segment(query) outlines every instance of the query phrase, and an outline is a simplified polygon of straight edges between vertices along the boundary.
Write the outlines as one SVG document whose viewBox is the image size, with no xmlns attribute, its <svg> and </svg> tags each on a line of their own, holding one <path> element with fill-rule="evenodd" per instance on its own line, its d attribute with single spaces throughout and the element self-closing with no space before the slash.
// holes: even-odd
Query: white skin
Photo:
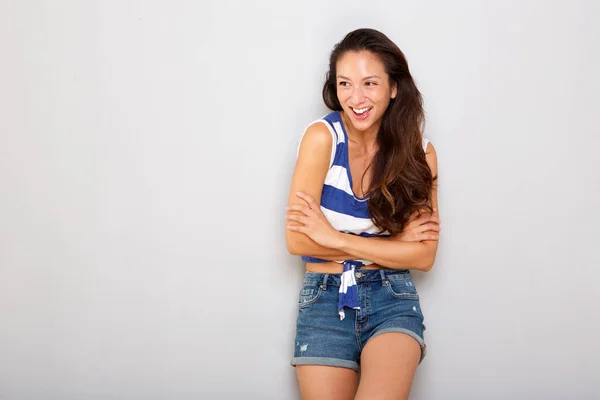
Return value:
<svg viewBox="0 0 600 400">
<path fill-rule="evenodd" d="M 342 233 L 333 228 L 321 211 L 315 199 L 319 199 L 328 168 L 331 149 L 331 137 L 326 127 L 319 123 L 308 128 L 301 145 L 286 211 L 287 228 L 286 241 L 291 254 L 308 255 L 331 260 L 342 260 L 350 258 L 371 260 L 375 263 L 363 268 L 408 268 L 428 271 L 433 264 L 439 238 L 439 216 L 437 212 L 437 183 L 433 186 L 432 199 L 433 213 L 413 214 L 402 232 L 387 238 L 366 238 Z M 390 332 L 382 334 L 368 341 L 361 354 L 361 377 L 359 386 L 357 373 L 352 369 L 313 365 L 296 366 L 296 370 L 302 398 L 306 400 L 317 399 L 407 399 L 421 352 L 417 341 L 403 333 Z M 397 94 L 396 86 L 391 85 L 383 64 L 378 57 L 367 51 L 344 53 L 337 61 L 337 95 L 342 108 L 342 119 L 349 137 L 349 162 L 353 179 L 352 186 L 356 195 L 364 197 L 363 188 L 367 188 L 371 179 L 370 173 L 366 170 L 376 152 L 376 138 L 382 117 L 390 102 Z M 307 270 L 331 273 L 341 273 L 342 267 L 338 262 L 324 263 L 307 263 Z M 427 160 L 433 175 L 437 175 L 437 158 L 434 147 L 429 143 L 427 150 Z M 362 120 L 354 112 L 354 108 L 369 109 L 367 118 Z"/>
</svg>

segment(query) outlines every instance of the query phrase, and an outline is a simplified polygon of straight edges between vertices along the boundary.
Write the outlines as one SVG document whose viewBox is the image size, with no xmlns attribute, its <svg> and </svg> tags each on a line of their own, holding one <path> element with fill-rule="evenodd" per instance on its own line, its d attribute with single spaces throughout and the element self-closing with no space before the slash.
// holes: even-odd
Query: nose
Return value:
<svg viewBox="0 0 600 400">
<path fill-rule="evenodd" d="M 360 85 L 356 87 L 353 87 L 351 95 L 351 101 L 354 106 L 362 104 L 364 102 L 365 98 L 363 87 Z"/>
</svg>

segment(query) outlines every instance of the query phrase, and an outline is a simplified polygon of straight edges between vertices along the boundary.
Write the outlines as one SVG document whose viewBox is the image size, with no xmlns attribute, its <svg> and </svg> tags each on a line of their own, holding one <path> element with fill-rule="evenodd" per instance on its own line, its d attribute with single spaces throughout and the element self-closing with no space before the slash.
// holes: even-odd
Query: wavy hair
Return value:
<svg viewBox="0 0 600 400">
<path fill-rule="evenodd" d="M 347 34 L 340 42 L 335 45 L 330 55 L 329 68 L 323 88 L 323 98 L 327 107 L 334 111 L 342 111 L 337 95 L 336 64 L 341 55 L 350 51 L 368 51 L 380 58 L 389 77 L 389 85 L 397 84 L 397 96 L 390 103 L 382 118 L 382 122 L 377 135 L 377 151 L 367 170 L 373 166 L 373 177 L 367 192 L 369 196 L 369 211 L 374 224 L 380 229 L 394 234 L 402 231 L 412 212 L 426 210 L 432 212 L 431 199 L 433 183 L 438 176 L 433 177 L 422 147 L 422 129 L 424 125 L 424 114 L 422 97 L 410 73 L 405 56 L 395 43 L 382 33 L 372 29 L 358 29 Z"/>
</svg>

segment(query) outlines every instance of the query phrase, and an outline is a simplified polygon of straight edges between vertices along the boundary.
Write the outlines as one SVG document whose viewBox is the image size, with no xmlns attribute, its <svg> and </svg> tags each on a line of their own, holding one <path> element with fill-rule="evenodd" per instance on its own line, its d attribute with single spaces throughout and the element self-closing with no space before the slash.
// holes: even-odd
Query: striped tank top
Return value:
<svg viewBox="0 0 600 400">
<path fill-rule="evenodd" d="M 389 236 L 389 232 L 379 230 L 371 220 L 368 208 L 368 196 L 363 198 L 356 196 L 352 188 L 352 179 L 348 154 L 348 137 L 339 112 L 334 111 L 308 125 L 320 122 L 324 123 L 330 131 L 333 143 L 329 167 L 325 180 L 320 201 L 321 210 L 334 229 L 341 232 L 365 237 L 382 236 Z M 340 293 L 338 305 L 338 310 L 341 320 L 345 316 L 344 307 L 359 309 L 356 283 L 354 270 L 373 263 L 367 260 L 345 260 L 336 262 L 343 264 L 343 270 L 341 278 Z M 329 262 L 331 261 L 308 256 L 302 256 L 303 262 L 318 263 Z M 429 140 L 423 137 L 423 149 L 425 152 Z"/>
</svg>

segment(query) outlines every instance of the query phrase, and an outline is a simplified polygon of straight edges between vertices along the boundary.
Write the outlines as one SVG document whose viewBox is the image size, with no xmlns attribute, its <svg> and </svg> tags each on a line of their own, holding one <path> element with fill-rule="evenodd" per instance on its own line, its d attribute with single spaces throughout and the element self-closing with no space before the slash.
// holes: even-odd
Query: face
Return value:
<svg viewBox="0 0 600 400">
<path fill-rule="evenodd" d="M 336 65 L 337 95 L 339 101 L 347 118 L 355 129 L 359 131 L 365 131 L 372 127 L 378 128 L 382 118 L 392 98 L 397 96 L 397 87 L 389 84 L 389 77 L 381 60 L 374 54 L 368 51 L 362 51 L 358 52 L 350 51 L 339 57 Z"/>
</svg>

